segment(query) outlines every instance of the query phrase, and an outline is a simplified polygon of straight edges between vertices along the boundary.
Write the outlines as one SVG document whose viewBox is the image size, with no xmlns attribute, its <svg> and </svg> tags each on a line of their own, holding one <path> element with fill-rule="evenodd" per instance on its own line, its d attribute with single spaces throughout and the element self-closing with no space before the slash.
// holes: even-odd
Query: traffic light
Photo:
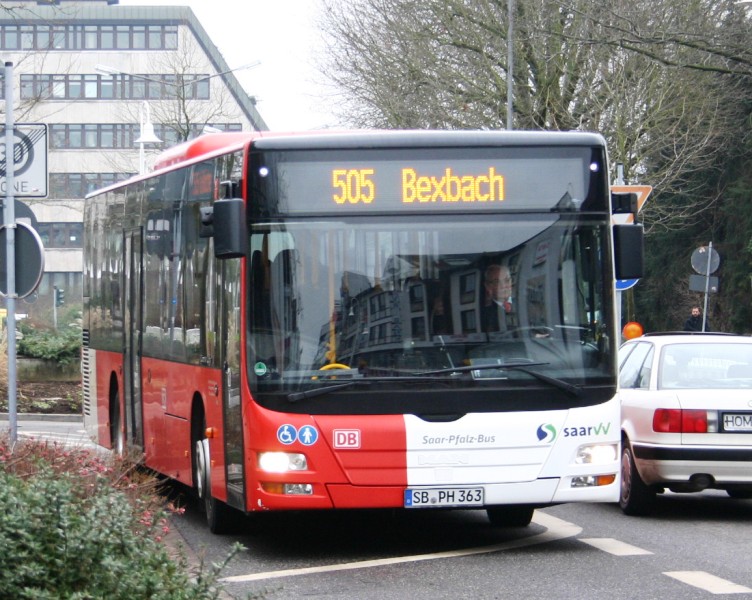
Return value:
<svg viewBox="0 0 752 600">
<path fill-rule="evenodd" d="M 54 287 L 54 298 L 55 306 L 58 307 L 65 305 L 65 289 Z"/>
</svg>

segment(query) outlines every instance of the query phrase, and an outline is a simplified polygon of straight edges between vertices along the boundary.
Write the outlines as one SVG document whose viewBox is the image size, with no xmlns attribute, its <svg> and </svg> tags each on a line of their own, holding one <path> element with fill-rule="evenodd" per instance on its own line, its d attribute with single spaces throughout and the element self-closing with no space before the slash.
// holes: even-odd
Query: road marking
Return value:
<svg viewBox="0 0 752 600">
<path fill-rule="evenodd" d="M 732 594 L 751 593 L 752 589 L 731 582 L 702 571 L 676 571 L 672 572 L 665 572 L 664 574 L 680 581 L 694 587 L 702 589 L 713 594 Z"/>
<path fill-rule="evenodd" d="M 57 433 L 38 431 L 18 431 L 18 437 L 31 440 L 36 440 L 42 442 L 56 443 L 67 446 L 76 446 L 93 447 L 94 445 L 88 437 L 83 429 L 79 432 Z"/>
<path fill-rule="evenodd" d="M 580 538 L 581 541 L 594 547 L 601 550 L 616 556 L 650 555 L 654 553 L 617 540 L 612 538 Z"/>
<path fill-rule="evenodd" d="M 581 533 L 582 528 L 576 525 L 536 510 L 533 520 L 536 524 L 546 527 L 546 531 L 530 537 L 494 545 L 425 554 L 354 562 L 350 563 L 256 573 L 226 577 L 221 582 L 238 583 L 285 577 L 367 568 L 421 561 L 442 559 L 497 552 L 551 542 L 566 538 L 573 537 Z"/>
</svg>

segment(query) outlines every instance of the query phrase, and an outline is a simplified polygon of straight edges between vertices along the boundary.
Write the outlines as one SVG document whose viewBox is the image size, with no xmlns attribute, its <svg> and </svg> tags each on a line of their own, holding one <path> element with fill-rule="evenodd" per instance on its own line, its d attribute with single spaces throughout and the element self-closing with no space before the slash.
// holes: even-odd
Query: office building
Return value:
<svg viewBox="0 0 752 600">
<path fill-rule="evenodd" d="M 65 289 L 66 302 L 72 304 L 81 297 L 83 197 L 89 192 L 147 169 L 160 150 L 209 130 L 263 130 L 267 128 L 256 109 L 254 100 L 241 88 L 234 73 L 245 65 L 228 65 L 189 7 L 123 6 L 116 0 L 15 0 L 0 3 L 0 48 L 4 61 L 12 63 L 15 124 L 42 123 L 47 125 L 48 194 L 43 198 L 18 198 L 28 203 L 34 213 L 45 248 L 45 270 L 37 295 L 18 305 L 17 311 L 35 314 L 37 309 L 52 306 L 54 286 Z"/>
</svg>

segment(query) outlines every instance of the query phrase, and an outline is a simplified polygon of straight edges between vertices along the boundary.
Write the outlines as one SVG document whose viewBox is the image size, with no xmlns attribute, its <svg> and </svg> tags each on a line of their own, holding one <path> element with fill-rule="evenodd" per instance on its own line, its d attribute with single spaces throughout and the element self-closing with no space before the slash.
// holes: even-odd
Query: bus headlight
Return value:
<svg viewBox="0 0 752 600">
<path fill-rule="evenodd" d="M 593 444 L 579 447 L 575 460 L 575 464 L 585 464 L 594 465 L 611 464 L 617 460 L 618 448 L 618 444 Z"/>
<path fill-rule="evenodd" d="M 258 454 L 258 464 L 260 469 L 269 473 L 285 473 L 291 471 L 303 471 L 308 469 L 306 455 L 299 453 L 271 452 L 263 452 Z"/>
</svg>

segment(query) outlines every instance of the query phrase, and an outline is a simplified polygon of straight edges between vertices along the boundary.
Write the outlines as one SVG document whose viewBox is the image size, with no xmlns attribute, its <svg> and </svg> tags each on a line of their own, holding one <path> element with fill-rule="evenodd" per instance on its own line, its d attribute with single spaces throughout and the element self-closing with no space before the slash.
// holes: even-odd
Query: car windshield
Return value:
<svg viewBox="0 0 752 600">
<path fill-rule="evenodd" d="M 742 343 L 678 343 L 668 345 L 663 348 L 659 381 L 659 387 L 663 389 L 742 388 L 752 388 L 752 344 Z"/>
</svg>

